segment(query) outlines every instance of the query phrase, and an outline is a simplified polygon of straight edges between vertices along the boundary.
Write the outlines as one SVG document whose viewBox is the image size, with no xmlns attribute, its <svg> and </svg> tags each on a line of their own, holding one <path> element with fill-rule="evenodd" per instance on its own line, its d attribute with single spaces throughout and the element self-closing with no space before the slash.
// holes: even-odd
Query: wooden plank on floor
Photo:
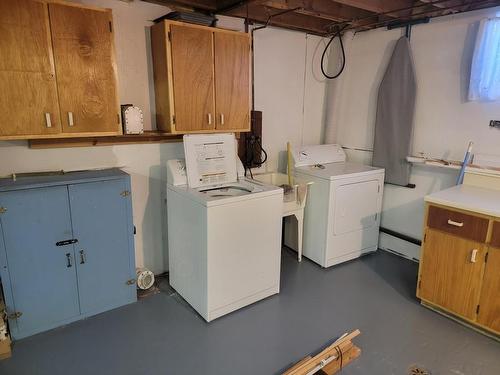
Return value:
<svg viewBox="0 0 500 375">
<path fill-rule="evenodd" d="M 308 356 L 283 373 L 283 375 L 306 375 L 312 373 L 316 367 L 324 367 L 330 361 L 335 360 L 339 354 L 340 350 L 343 354 L 353 347 L 351 340 L 360 334 L 360 330 L 356 330 L 348 334 L 341 336 L 340 338 L 317 354 L 312 357 Z"/>
<path fill-rule="evenodd" d="M 320 375 L 322 374 L 327 375 L 331 375 L 335 374 L 340 371 L 346 366 L 354 360 L 359 357 L 361 353 L 361 349 L 354 345 L 344 353 L 343 352 L 342 358 L 338 358 L 327 365 L 316 374 Z"/>
</svg>

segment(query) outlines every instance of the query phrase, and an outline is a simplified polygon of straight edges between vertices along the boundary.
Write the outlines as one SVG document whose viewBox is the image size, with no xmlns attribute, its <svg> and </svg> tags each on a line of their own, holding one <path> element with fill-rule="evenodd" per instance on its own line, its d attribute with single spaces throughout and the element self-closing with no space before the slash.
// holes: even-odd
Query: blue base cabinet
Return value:
<svg viewBox="0 0 500 375">
<path fill-rule="evenodd" d="M 135 260 L 130 185 L 130 176 L 118 169 L 78 172 L 49 176 L 34 176 L 0 180 L 0 273 L 12 337 L 18 339 L 136 301 L 135 272 Z"/>
</svg>

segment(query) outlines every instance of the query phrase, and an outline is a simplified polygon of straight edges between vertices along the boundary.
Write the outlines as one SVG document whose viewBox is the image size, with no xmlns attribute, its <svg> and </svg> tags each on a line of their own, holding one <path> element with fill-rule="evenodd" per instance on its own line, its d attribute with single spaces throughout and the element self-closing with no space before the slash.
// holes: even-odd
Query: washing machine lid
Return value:
<svg viewBox="0 0 500 375">
<path fill-rule="evenodd" d="M 237 181 L 237 166 L 236 143 L 235 137 L 233 133 L 222 133 L 218 134 L 196 134 L 184 135 L 183 139 L 186 165 L 187 182 L 189 187 L 194 188 L 232 183 Z"/>
<path fill-rule="evenodd" d="M 238 182 L 237 183 L 223 184 L 222 186 L 210 187 L 206 187 L 198 188 L 198 192 L 204 194 L 209 198 L 217 198 L 236 197 L 263 191 L 255 185 L 251 185 Z"/>
<path fill-rule="evenodd" d="M 327 144 L 323 145 L 317 145 L 301 146 L 300 148 L 293 152 L 295 167 L 317 165 L 321 165 L 329 163 L 342 162 L 346 162 L 346 154 L 340 145 L 336 144 Z"/>
<path fill-rule="evenodd" d="M 356 163 L 344 162 L 343 162 L 325 164 L 304 166 L 295 168 L 294 172 L 327 180 L 333 180 L 360 176 L 365 175 L 383 174 L 385 169 L 378 168 Z"/>
<path fill-rule="evenodd" d="M 283 189 L 279 187 L 244 178 L 240 178 L 237 182 L 213 186 L 192 188 L 187 185 L 173 186 L 175 185 L 167 185 L 167 189 L 173 190 L 207 207 L 229 204 L 249 199 L 260 198 L 276 194 L 283 195 Z"/>
</svg>

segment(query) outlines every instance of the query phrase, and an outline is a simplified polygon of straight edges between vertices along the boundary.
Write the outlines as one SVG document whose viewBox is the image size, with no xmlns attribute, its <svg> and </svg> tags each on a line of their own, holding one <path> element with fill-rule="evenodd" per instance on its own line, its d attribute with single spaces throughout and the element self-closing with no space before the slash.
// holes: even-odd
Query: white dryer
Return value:
<svg viewBox="0 0 500 375">
<path fill-rule="evenodd" d="M 377 250 L 384 181 L 384 169 L 376 168 L 360 164 L 346 162 L 346 155 L 341 146 L 337 145 L 319 145 L 317 146 L 304 146 L 294 152 L 295 168 L 295 175 L 315 182 L 310 189 L 304 217 L 304 228 L 303 255 L 322 266 L 327 267 L 356 258 L 365 253 Z M 285 231 L 285 244 L 290 247 L 295 248 L 292 222 L 287 221 Z"/>
<path fill-rule="evenodd" d="M 281 218 L 283 189 L 238 176 L 234 134 L 184 135 L 185 160 L 169 160 L 167 164 L 167 194 L 169 265 L 170 284 L 205 320 L 209 321 L 274 294 L 279 293 L 282 222 Z"/>
</svg>

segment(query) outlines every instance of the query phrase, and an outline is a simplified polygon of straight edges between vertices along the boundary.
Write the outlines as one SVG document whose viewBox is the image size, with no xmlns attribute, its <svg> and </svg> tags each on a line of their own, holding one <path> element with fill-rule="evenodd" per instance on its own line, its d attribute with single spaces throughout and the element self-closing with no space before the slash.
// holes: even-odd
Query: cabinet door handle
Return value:
<svg viewBox="0 0 500 375">
<path fill-rule="evenodd" d="M 47 128 L 51 128 L 52 126 L 51 120 L 51 116 L 50 113 L 45 113 L 46 126 Z"/>
<path fill-rule="evenodd" d="M 68 124 L 70 127 L 74 126 L 73 112 L 72 114 L 72 112 L 68 112 Z"/>
<path fill-rule="evenodd" d="M 72 260 L 71 255 L 70 253 L 66 253 L 67 262 L 67 266 L 68 268 L 72 267 Z"/>
<path fill-rule="evenodd" d="M 448 219 L 447 223 L 450 225 L 458 227 L 463 227 L 464 223 L 462 222 L 457 222 L 450 219 Z"/>
<path fill-rule="evenodd" d="M 478 251 L 477 249 L 473 249 L 471 253 L 470 263 L 471 262 L 472 263 L 476 263 L 476 258 Z"/>
<path fill-rule="evenodd" d="M 222 112 L 220 115 L 220 121 L 221 125 L 224 125 L 224 121 L 225 123 L 224 119 L 224 115 Z"/>
<path fill-rule="evenodd" d="M 86 262 L 86 256 L 84 250 L 80 250 L 79 252 L 80 256 L 80 264 L 85 264 Z"/>
<path fill-rule="evenodd" d="M 208 125 L 211 125 L 212 123 L 212 114 L 210 113 L 208 113 Z"/>
</svg>

